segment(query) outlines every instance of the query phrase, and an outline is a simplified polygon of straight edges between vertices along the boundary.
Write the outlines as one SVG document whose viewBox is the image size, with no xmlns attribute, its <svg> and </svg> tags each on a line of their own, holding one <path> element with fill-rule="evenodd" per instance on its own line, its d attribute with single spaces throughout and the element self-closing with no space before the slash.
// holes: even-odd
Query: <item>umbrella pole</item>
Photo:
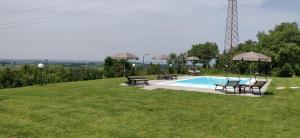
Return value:
<svg viewBox="0 0 300 138">
<path fill-rule="evenodd" d="M 123 67 L 123 76 L 126 76 L 126 62 L 124 60 Z"/>
<path fill-rule="evenodd" d="M 252 63 L 250 63 L 250 77 L 252 74 Z"/>
<path fill-rule="evenodd" d="M 162 74 L 162 70 L 161 66 L 160 61 L 158 61 L 159 69 L 159 74 L 161 75 Z"/>
<path fill-rule="evenodd" d="M 250 74 L 249 87 L 251 85 L 252 75 L 251 76 L 252 72 L 252 63 L 250 61 Z M 250 90 L 249 89 L 249 91 L 250 91 Z"/>
</svg>

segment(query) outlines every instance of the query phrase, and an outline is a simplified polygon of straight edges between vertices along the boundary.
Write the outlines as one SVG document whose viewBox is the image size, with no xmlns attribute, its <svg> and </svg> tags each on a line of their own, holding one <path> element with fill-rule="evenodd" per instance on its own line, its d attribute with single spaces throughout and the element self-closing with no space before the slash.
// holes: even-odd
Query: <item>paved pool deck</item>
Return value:
<svg viewBox="0 0 300 138">
<path fill-rule="evenodd" d="M 149 86 L 144 86 L 143 89 L 147 90 L 164 89 L 179 90 L 183 91 L 196 92 L 206 93 L 217 94 L 227 95 L 244 96 L 255 97 L 259 97 L 263 96 L 266 91 L 272 80 L 270 79 L 269 79 L 267 84 L 261 89 L 262 95 L 257 94 L 253 94 L 249 92 L 249 89 L 246 89 L 246 93 L 241 93 L 240 95 L 237 91 L 236 95 L 233 91 L 233 89 L 228 89 L 228 93 L 227 94 L 223 91 L 222 90 L 208 89 L 194 87 L 182 86 L 169 85 L 179 80 L 181 80 L 197 78 L 198 77 L 190 76 L 181 76 L 176 80 L 153 80 L 149 81 Z M 258 90 L 254 90 L 254 93 L 258 93 Z"/>
</svg>

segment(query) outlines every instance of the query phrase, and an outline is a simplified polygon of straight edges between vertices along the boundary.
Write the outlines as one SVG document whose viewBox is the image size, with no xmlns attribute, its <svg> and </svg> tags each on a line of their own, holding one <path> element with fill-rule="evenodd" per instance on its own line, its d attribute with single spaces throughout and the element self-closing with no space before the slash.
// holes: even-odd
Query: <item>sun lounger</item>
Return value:
<svg viewBox="0 0 300 138">
<path fill-rule="evenodd" d="M 157 78 L 157 80 L 172 80 L 177 79 L 177 75 L 159 75 Z"/>
<path fill-rule="evenodd" d="M 241 80 L 226 80 L 228 81 L 224 84 L 215 84 L 216 87 L 215 88 L 216 91 L 218 87 L 222 87 L 222 90 L 225 90 L 225 93 L 227 93 L 227 89 L 228 87 L 232 87 L 234 89 L 234 93 L 236 93 L 236 89 L 240 81 Z"/>
<path fill-rule="evenodd" d="M 238 84 L 239 92 L 241 95 L 242 91 L 243 88 L 243 92 L 246 93 L 246 88 L 250 87 L 250 86 L 254 85 L 255 82 L 256 84 L 257 79 L 256 81 L 256 77 L 255 77 L 249 81 L 249 84 Z"/>
<path fill-rule="evenodd" d="M 149 80 L 146 78 L 142 77 L 138 77 L 132 76 L 133 77 L 127 76 L 126 77 L 128 80 L 127 84 L 128 82 L 129 85 L 133 85 L 131 84 L 136 85 L 140 82 L 145 83 L 143 84 L 149 85 Z"/>
<path fill-rule="evenodd" d="M 148 79 L 146 77 L 140 76 L 128 76 L 129 78 L 134 79 Z"/>
<path fill-rule="evenodd" d="M 260 94 L 261 94 L 261 88 L 269 81 L 263 81 L 254 79 L 250 81 L 250 84 L 239 84 L 238 86 L 240 89 L 240 91 L 242 87 L 244 90 L 244 92 L 246 88 L 249 88 L 249 91 L 253 93 L 254 93 L 254 89 L 258 89 Z"/>
<path fill-rule="evenodd" d="M 257 90 L 258 88 L 260 95 L 261 93 L 261 88 L 265 86 L 264 85 L 269 81 L 256 81 L 254 84 L 249 86 L 251 92 L 251 89 L 253 94 L 254 92 L 255 87 Z"/>
<path fill-rule="evenodd" d="M 199 70 L 195 70 L 189 69 L 189 73 L 193 76 L 200 76 L 201 75 L 201 71 Z"/>
</svg>

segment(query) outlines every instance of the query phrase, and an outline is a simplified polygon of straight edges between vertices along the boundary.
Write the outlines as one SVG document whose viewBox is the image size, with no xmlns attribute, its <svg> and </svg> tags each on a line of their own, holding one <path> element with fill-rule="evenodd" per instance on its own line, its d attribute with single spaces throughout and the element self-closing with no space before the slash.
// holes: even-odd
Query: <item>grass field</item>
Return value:
<svg viewBox="0 0 300 138">
<path fill-rule="evenodd" d="M 232 96 L 208 94 L 166 90 L 147 91 L 131 87 L 123 87 L 119 85 L 124 79 L 114 79 L 91 81 L 69 83 L 55 84 L 44 86 L 37 86 L 22 88 L 0 90 L 0 137 L 131 137 L 215 137 L 300 137 L 300 90 L 293 90 L 289 89 L 281 91 L 274 89 L 279 86 L 300 86 L 300 78 L 274 78 L 266 96 L 259 98 Z"/>
</svg>

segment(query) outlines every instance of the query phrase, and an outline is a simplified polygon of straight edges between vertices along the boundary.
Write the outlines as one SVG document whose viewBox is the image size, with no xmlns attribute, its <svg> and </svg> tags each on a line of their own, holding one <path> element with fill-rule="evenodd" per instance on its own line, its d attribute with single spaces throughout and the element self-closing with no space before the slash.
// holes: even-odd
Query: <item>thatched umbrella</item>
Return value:
<svg viewBox="0 0 300 138">
<path fill-rule="evenodd" d="M 246 52 L 248 53 L 243 53 L 235 56 L 234 55 L 233 60 L 238 61 L 257 61 L 270 62 L 272 61 L 271 58 L 270 58 L 265 55 L 259 53 L 253 52 Z"/>
<path fill-rule="evenodd" d="M 151 59 L 156 60 L 165 60 L 165 61 L 169 59 L 170 59 L 169 55 L 157 55 L 155 56 Z"/>
<path fill-rule="evenodd" d="M 163 55 L 165 54 L 161 55 L 157 55 L 153 57 L 152 56 L 152 60 L 154 60 L 158 61 L 159 64 L 159 61 L 166 61 L 170 59 L 170 56 L 168 55 Z"/>
<path fill-rule="evenodd" d="M 139 58 L 135 55 L 131 53 L 125 53 L 127 52 L 123 53 L 118 53 L 112 56 L 112 59 L 119 60 L 126 60 L 124 61 L 133 60 L 139 60 Z M 126 71 L 125 63 L 126 63 L 125 61 L 123 66 L 124 76 Z"/>
<path fill-rule="evenodd" d="M 118 53 L 113 56 L 112 57 L 113 59 L 120 60 L 139 60 L 139 58 L 135 55 L 131 53 Z"/>
<path fill-rule="evenodd" d="M 161 70 L 161 64 L 160 66 L 159 61 L 166 61 L 170 59 L 170 57 L 171 56 L 167 55 L 161 54 L 163 55 L 157 55 L 151 58 L 154 60 L 157 60 L 160 68 Z"/>
<path fill-rule="evenodd" d="M 200 60 L 198 57 L 189 57 L 185 60 L 190 61 L 191 61 L 193 65 L 193 71 L 195 72 L 196 71 L 195 66 L 196 62 Z"/>
<path fill-rule="evenodd" d="M 233 58 L 234 61 L 249 61 L 256 62 L 260 61 L 265 62 L 272 62 L 272 60 L 269 56 L 268 58 L 267 56 L 260 53 L 252 52 L 245 52 L 247 53 L 243 53 L 235 56 Z M 250 75 L 251 73 L 251 64 L 250 66 Z"/>
<path fill-rule="evenodd" d="M 196 57 L 189 57 L 188 56 L 187 61 L 199 61 L 200 59 Z"/>
</svg>

